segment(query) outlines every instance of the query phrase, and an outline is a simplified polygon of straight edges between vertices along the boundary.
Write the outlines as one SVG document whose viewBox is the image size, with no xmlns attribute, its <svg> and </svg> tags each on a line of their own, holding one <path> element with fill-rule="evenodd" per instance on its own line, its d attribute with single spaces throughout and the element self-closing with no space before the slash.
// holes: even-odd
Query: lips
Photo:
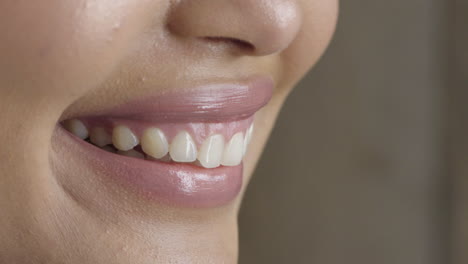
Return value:
<svg viewBox="0 0 468 264">
<path fill-rule="evenodd" d="M 243 82 L 211 84 L 194 88 L 179 89 L 138 99 L 109 109 L 105 108 L 82 116 L 78 115 L 61 123 L 56 132 L 57 137 L 63 147 L 75 150 L 75 158 L 82 164 L 103 177 L 110 184 L 116 183 L 134 192 L 142 198 L 175 206 L 190 207 L 214 207 L 228 203 L 238 195 L 242 186 L 242 159 L 247 151 L 253 131 L 254 114 L 269 101 L 272 95 L 273 83 L 269 78 L 257 77 Z"/>
</svg>

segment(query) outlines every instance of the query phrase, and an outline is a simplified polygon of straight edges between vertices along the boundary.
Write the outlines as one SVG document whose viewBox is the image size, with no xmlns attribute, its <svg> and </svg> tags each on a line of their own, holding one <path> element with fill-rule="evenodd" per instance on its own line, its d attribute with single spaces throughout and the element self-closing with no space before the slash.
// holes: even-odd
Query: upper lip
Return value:
<svg viewBox="0 0 468 264">
<path fill-rule="evenodd" d="M 105 108 L 89 114 L 87 116 L 100 117 L 115 117 L 127 119 L 133 119 L 162 122 L 166 121 L 215 122 L 225 122 L 225 121 L 242 119 L 252 115 L 262 107 L 267 104 L 271 97 L 274 84 L 271 78 L 264 76 L 256 76 L 244 81 L 236 82 L 211 83 L 191 88 L 184 88 L 166 91 L 129 101 L 125 103 L 112 108 Z"/>
</svg>

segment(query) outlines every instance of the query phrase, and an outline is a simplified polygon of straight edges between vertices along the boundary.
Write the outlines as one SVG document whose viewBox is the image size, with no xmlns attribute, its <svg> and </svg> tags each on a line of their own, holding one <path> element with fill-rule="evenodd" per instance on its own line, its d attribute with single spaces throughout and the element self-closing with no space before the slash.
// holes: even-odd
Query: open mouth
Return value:
<svg viewBox="0 0 468 264">
<path fill-rule="evenodd" d="M 61 144 L 78 150 L 75 156 L 81 163 L 108 178 L 156 200 L 178 206 L 201 207 L 209 207 L 222 205 L 234 199 L 242 188 L 242 161 L 246 154 L 254 132 L 254 114 L 269 101 L 272 95 L 273 83 L 269 78 L 255 78 L 243 83 L 229 84 L 215 84 L 187 90 L 181 89 L 176 92 L 161 93 L 155 96 L 137 100 L 117 107 L 61 121 L 57 134 L 61 137 Z"/>
</svg>

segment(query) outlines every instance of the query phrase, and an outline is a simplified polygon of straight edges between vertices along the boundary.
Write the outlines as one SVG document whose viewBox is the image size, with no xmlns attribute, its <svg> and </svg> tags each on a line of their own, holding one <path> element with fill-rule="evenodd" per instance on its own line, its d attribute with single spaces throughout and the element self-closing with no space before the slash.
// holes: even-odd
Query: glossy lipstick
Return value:
<svg viewBox="0 0 468 264">
<path fill-rule="evenodd" d="M 171 143 L 180 131 L 188 131 L 194 139 L 194 143 L 200 147 L 204 139 L 214 134 L 230 139 L 233 135 L 245 133 L 253 121 L 253 115 L 268 102 L 272 95 L 273 83 L 269 78 L 257 77 L 244 82 L 209 84 L 195 88 L 173 90 L 134 100 L 110 109 L 104 108 L 94 113 L 73 117 L 83 122 L 88 128 L 100 126 L 111 135 L 114 126 L 128 126 L 134 133 L 136 138 L 140 138 L 146 127 L 157 127 L 164 131 L 169 142 Z M 96 176 L 105 178 L 105 182 L 118 185 L 128 189 L 144 198 L 174 206 L 185 207 L 215 207 L 228 203 L 238 195 L 243 183 L 242 165 L 222 166 L 209 169 L 194 165 L 194 163 L 166 162 L 153 159 L 141 159 L 120 155 L 103 150 L 75 136 L 59 126 L 55 133 L 61 146 L 74 151 L 74 156 L 78 162 L 96 172 Z M 142 151 L 137 145 L 136 150 Z"/>
</svg>

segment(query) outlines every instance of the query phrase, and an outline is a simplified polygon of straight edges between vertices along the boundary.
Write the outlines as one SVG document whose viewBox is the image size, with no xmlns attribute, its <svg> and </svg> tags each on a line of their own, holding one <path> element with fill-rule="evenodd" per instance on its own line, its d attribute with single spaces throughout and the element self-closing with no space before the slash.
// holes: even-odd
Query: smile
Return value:
<svg viewBox="0 0 468 264">
<path fill-rule="evenodd" d="M 254 114 L 266 104 L 272 96 L 273 83 L 269 78 L 257 77 L 241 83 L 212 84 L 190 89 L 180 89 L 175 92 L 165 92 L 142 99 L 138 99 L 110 109 L 105 109 L 62 121 L 56 132 L 61 145 L 74 150 L 74 157 L 83 164 L 112 182 L 116 182 L 156 201 L 178 206 L 199 207 L 210 207 L 222 205 L 234 199 L 240 191 L 243 180 L 242 163 L 254 133 Z"/>
</svg>

